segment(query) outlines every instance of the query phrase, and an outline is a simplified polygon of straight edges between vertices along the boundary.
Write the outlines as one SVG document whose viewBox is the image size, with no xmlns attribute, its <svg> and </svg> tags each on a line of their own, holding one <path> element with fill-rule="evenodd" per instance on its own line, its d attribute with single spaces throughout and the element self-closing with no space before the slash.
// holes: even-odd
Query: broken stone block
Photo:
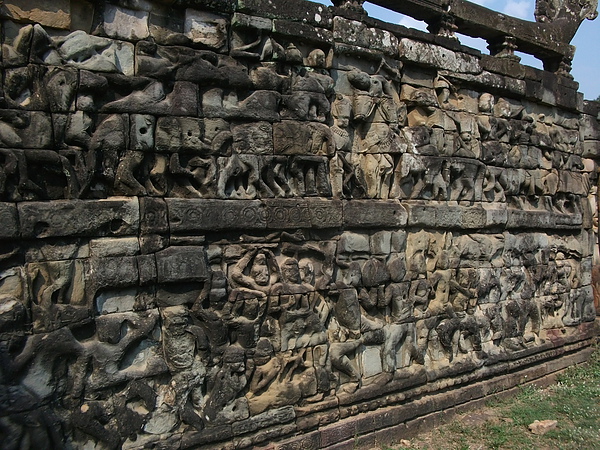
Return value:
<svg viewBox="0 0 600 450">
<path fill-rule="evenodd" d="M 194 44 L 198 44 L 219 51 L 227 50 L 228 21 L 226 17 L 216 14 L 210 12 L 187 9 L 186 12 L 184 27 L 184 33 Z"/>
<path fill-rule="evenodd" d="M 265 206 L 265 210 L 267 217 L 267 228 L 278 229 L 284 229 L 305 228 L 310 227 L 310 218 L 307 201 L 303 200 L 271 199 L 266 199 L 262 201 Z"/>
<path fill-rule="evenodd" d="M 558 420 L 544 420 L 540 421 L 536 420 L 527 427 L 534 434 L 539 435 L 543 435 L 552 430 L 556 429 L 558 426 Z"/>
<path fill-rule="evenodd" d="M 130 115 L 130 148 L 134 150 L 146 151 L 150 151 L 154 149 L 154 132 L 156 120 L 154 116 L 135 114 Z"/>
</svg>

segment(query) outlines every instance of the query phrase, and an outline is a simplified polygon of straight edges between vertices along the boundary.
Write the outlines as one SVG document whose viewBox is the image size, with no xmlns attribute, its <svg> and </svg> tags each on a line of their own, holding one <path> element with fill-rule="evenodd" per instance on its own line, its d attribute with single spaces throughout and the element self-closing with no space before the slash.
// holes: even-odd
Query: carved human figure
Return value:
<svg viewBox="0 0 600 450">
<path fill-rule="evenodd" d="M 205 363 L 195 351 L 201 347 L 208 348 L 207 342 L 197 343 L 199 337 L 206 342 L 206 337 L 203 332 L 197 329 L 191 324 L 189 312 L 185 306 L 180 305 L 161 309 L 161 316 L 163 320 L 163 348 L 165 359 L 173 377 L 171 384 L 175 398 L 176 411 L 180 419 L 198 429 L 202 429 L 204 425 L 196 410 L 200 409 L 203 398 L 202 391 L 205 382 L 206 368 Z"/>
<path fill-rule="evenodd" d="M 393 98 L 397 97 L 390 82 L 381 75 L 373 75 L 369 76 L 363 72 L 353 71 L 348 74 L 348 79 L 355 88 L 353 103 L 353 119 L 356 125 L 355 138 L 354 142 L 355 152 L 360 153 L 372 152 L 373 153 L 393 151 L 399 131 L 398 120 L 398 109 Z"/>
<path fill-rule="evenodd" d="M 285 107 L 284 114 L 288 114 L 293 118 L 321 122 L 325 122 L 330 112 L 330 104 L 327 97 L 333 92 L 334 82 L 325 67 L 325 53 L 319 49 L 314 49 L 307 58 L 307 67 L 300 67 L 292 71 L 291 88 L 291 94 L 284 97 L 283 102 Z M 303 60 L 302 53 L 291 43 L 286 52 L 286 63 L 302 65 Z"/>
<path fill-rule="evenodd" d="M 335 145 L 337 152 L 342 151 L 346 152 L 351 150 L 352 144 L 348 130 L 352 113 L 352 105 L 350 100 L 341 94 L 337 94 L 331 108 L 331 113 L 334 123 L 331 128 L 333 135 Z"/>
<path fill-rule="evenodd" d="M 337 300 L 334 305 L 333 310 L 338 323 L 349 330 L 356 338 L 362 333 L 381 329 L 383 324 L 369 318 L 364 314 L 360 304 L 358 291 L 361 281 L 361 271 L 360 264 L 355 261 L 348 264 L 344 264 L 338 261 L 339 265 L 345 266 L 345 270 L 341 271 L 338 279 L 336 283 L 336 290 L 329 293 L 337 296 Z"/>
<path fill-rule="evenodd" d="M 255 369 L 250 381 L 249 387 L 248 398 L 257 396 L 263 393 L 275 379 L 279 374 L 282 368 L 282 362 L 279 358 L 275 357 L 275 353 L 271 342 L 266 338 L 261 338 L 257 345 L 254 357 Z"/>
<path fill-rule="evenodd" d="M 273 347 L 267 339 L 261 339 L 257 347 L 254 359 L 257 365 L 251 379 L 247 396 L 249 409 L 252 414 L 259 414 L 267 410 L 297 403 L 302 396 L 310 395 L 315 383 L 314 371 L 310 369 L 304 360 L 306 349 L 303 349 L 296 353 L 290 352 L 274 354 Z"/>
<path fill-rule="evenodd" d="M 202 415 L 205 420 L 210 423 L 220 418 L 226 420 L 230 420 L 235 418 L 235 410 L 244 411 L 243 403 L 245 403 L 245 398 L 239 398 L 238 396 L 246 386 L 248 382 L 246 375 L 245 354 L 242 348 L 232 345 L 226 348 L 222 358 L 222 366 L 214 370 L 209 376 L 207 383 L 207 393 L 202 411 Z"/>
<path fill-rule="evenodd" d="M 452 86 L 449 81 L 445 78 L 438 75 L 434 81 L 434 88 L 436 92 L 439 104 L 441 108 L 447 109 L 451 108 L 450 99 Z"/>
<path fill-rule="evenodd" d="M 275 305 L 280 314 L 281 340 L 281 351 L 324 343 L 326 339 L 325 329 L 318 316 L 314 311 L 315 301 L 317 297 L 312 285 L 302 282 L 300 267 L 296 258 L 288 258 L 281 264 L 281 281 L 273 285 L 270 294 L 270 305 Z M 271 312 L 275 307 L 271 306 Z"/>
</svg>

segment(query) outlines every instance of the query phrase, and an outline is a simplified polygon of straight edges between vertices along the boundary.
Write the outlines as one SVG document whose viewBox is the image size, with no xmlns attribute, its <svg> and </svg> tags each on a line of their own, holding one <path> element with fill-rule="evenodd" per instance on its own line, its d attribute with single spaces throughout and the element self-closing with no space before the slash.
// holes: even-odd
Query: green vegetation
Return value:
<svg viewBox="0 0 600 450">
<path fill-rule="evenodd" d="M 453 422 L 433 430 L 410 441 L 403 441 L 404 446 L 392 447 L 398 450 L 433 450 L 450 449 L 454 450 L 495 449 L 565 449 L 600 449 L 600 347 L 598 347 L 586 365 L 570 368 L 559 376 L 557 384 L 544 388 L 526 387 L 515 397 L 489 403 L 486 408 L 456 417 Z M 527 427 L 536 420 L 555 420 L 559 422 L 556 428 L 542 435 L 533 434 Z"/>
</svg>

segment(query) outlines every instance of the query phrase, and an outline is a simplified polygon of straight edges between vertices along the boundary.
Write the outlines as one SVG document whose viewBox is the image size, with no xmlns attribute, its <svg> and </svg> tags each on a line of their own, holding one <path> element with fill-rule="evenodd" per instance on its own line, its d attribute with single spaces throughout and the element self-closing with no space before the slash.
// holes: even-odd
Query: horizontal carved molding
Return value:
<svg viewBox="0 0 600 450">
<path fill-rule="evenodd" d="M 226 230 L 279 230 L 303 228 L 329 229 L 350 228 L 392 228 L 415 227 L 449 229 L 580 229 L 583 223 L 582 213 L 567 214 L 545 211 L 511 209 L 502 204 L 480 203 L 465 205 L 434 202 L 387 200 L 355 200 L 345 201 L 316 198 L 248 200 L 186 199 L 144 199 L 141 205 L 135 197 L 104 200 L 62 200 L 51 202 L 0 203 L 0 214 L 4 225 L 0 234 L 0 238 L 44 238 L 66 236 L 120 236 L 137 235 L 141 228 L 144 233 L 163 233 L 169 231 L 173 233 L 206 232 Z M 157 229 L 150 223 L 157 220 L 157 215 L 163 215 L 163 226 Z M 160 214 L 155 208 L 159 204 Z"/>
</svg>

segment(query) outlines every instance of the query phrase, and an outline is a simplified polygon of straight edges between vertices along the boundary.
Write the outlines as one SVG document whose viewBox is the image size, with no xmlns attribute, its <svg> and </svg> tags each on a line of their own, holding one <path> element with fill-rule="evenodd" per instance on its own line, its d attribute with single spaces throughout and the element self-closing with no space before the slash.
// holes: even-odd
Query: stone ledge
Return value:
<svg viewBox="0 0 600 450">
<path fill-rule="evenodd" d="M 94 237 L 137 235 L 139 227 L 139 204 L 137 198 L 116 197 L 102 200 L 58 200 L 51 202 L 22 202 L 18 206 L 20 230 L 22 238 L 40 238 L 70 236 L 96 236 Z"/>
<path fill-rule="evenodd" d="M 302 198 L 247 200 L 195 199 L 167 198 L 163 200 L 116 197 L 102 200 L 59 200 L 49 204 L 45 202 L 0 203 L 0 215 L 3 219 L 4 228 L 0 233 L 0 240 L 21 236 L 25 238 L 42 238 L 68 236 L 100 237 L 137 235 L 140 230 L 145 233 L 165 233 L 204 232 L 224 230 L 269 230 L 303 228 L 362 228 L 381 227 L 388 228 L 421 227 L 427 229 L 460 229 L 464 230 L 493 229 L 535 229 L 570 230 L 581 229 L 583 222 L 583 214 L 564 214 L 545 211 L 526 211 L 506 208 L 503 204 L 450 205 L 440 202 L 384 200 L 341 200 L 318 198 Z"/>
<path fill-rule="evenodd" d="M 440 424 L 444 418 L 449 419 L 457 412 L 466 410 L 487 400 L 492 396 L 510 396 L 517 392 L 517 386 L 530 385 L 538 383 L 545 384 L 552 382 L 557 373 L 575 364 L 585 362 L 593 351 L 594 337 L 588 337 L 587 340 L 572 344 L 561 350 L 557 356 L 553 351 L 544 352 L 540 357 L 546 356 L 546 363 L 531 367 L 525 362 L 508 370 L 512 373 L 492 379 L 484 379 L 466 386 L 454 389 L 450 392 L 425 394 L 417 400 L 410 400 L 405 404 L 388 407 L 384 410 L 362 413 L 342 420 L 337 423 L 319 429 L 308 435 L 292 438 L 272 446 L 276 450 L 296 448 L 302 443 L 311 445 L 305 448 L 331 448 L 330 444 L 337 443 L 335 448 L 368 448 L 369 446 L 390 444 L 415 435 L 428 425 Z M 365 443 L 368 447 L 361 447 L 361 443 Z"/>
</svg>

